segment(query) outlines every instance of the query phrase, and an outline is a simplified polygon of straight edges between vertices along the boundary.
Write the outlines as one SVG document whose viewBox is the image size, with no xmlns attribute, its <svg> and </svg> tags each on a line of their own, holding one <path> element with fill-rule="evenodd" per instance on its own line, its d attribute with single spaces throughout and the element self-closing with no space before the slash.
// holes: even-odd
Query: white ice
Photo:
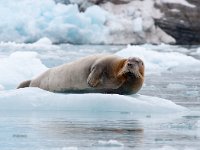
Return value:
<svg viewBox="0 0 200 150">
<path fill-rule="evenodd" d="M 38 111 L 42 110 L 43 111 L 47 110 L 52 111 L 77 111 L 100 112 L 132 112 L 140 114 L 144 114 L 146 115 L 159 113 L 160 114 L 166 114 L 182 112 L 187 111 L 187 109 L 172 102 L 171 101 L 155 97 L 140 95 L 126 96 L 114 94 L 58 94 L 46 91 L 36 88 L 27 88 L 23 89 L 4 91 L 0 91 L 0 110 L 11 111 Z"/>
<path fill-rule="evenodd" d="M 0 59 L 0 73 L 1 71 L 0 78 L 0 85 L 6 89 L 12 88 L 16 88 L 17 85 L 22 81 L 33 78 L 33 77 L 46 70 L 47 68 L 46 66 L 42 64 L 41 60 L 36 56 L 39 55 L 35 52 L 22 52 L 18 51 L 13 53 L 9 56 L 5 58 Z"/>
<path fill-rule="evenodd" d="M 106 146 L 119 147 L 123 147 L 124 145 L 124 144 L 116 140 L 103 141 L 101 140 L 99 141 L 98 142 L 98 146 Z"/>
<path fill-rule="evenodd" d="M 189 7 L 193 8 L 196 7 L 196 6 L 190 3 L 186 0 L 156 0 L 161 2 L 164 3 L 172 3 L 179 4 Z"/>
<path fill-rule="evenodd" d="M 101 37 L 105 34 L 104 32 L 105 28 L 104 24 L 106 20 L 106 15 L 104 10 L 97 6 L 93 6 L 87 9 L 85 13 L 80 12 L 76 4 L 72 5 L 57 4 L 52 0 L 43 0 L 37 1 L 33 0 L 25 1 L 27 0 L 15 1 L 10 1 L 2 0 L 0 3 L 0 28 L 1 30 L 0 41 L 30 42 L 34 42 L 43 37 L 47 37 L 51 39 L 55 43 L 67 42 L 74 43 L 99 43 L 103 41 Z M 99 38 L 93 38 L 97 36 Z"/>
<path fill-rule="evenodd" d="M 139 0 L 128 3 L 130 4 L 116 6 L 109 2 L 104 5 L 99 6 L 95 5 L 88 7 L 85 12 L 80 12 L 77 4 L 72 4 L 66 5 L 59 3 L 57 3 L 53 0 L 42 0 L 38 1 L 32 0 L 26 1 L 28 0 L 13 1 L 1 0 L 0 5 L 0 41 L 9 42 L 7 41 L 18 42 L 22 42 L 31 43 L 36 41 L 43 37 L 47 37 L 52 40 L 53 43 L 61 43 L 96 44 L 116 44 L 139 43 L 146 43 L 144 42 L 157 43 L 163 42 L 166 43 L 174 43 L 175 41 L 172 37 L 168 35 L 161 29 L 154 24 L 154 18 L 159 18 L 162 16 L 159 10 L 154 7 L 154 1 L 149 0 L 139 1 Z M 84 1 L 80 2 L 84 4 Z"/>
<path fill-rule="evenodd" d="M 168 71 L 179 71 L 183 72 L 187 70 L 187 71 L 192 70 L 200 70 L 200 61 L 190 56 L 185 55 L 177 52 L 161 52 L 153 51 L 150 49 L 139 46 L 131 46 L 129 45 L 128 47 L 116 53 L 116 55 L 118 55 L 124 57 L 138 57 L 144 60 L 146 71 L 147 74 L 152 73 L 158 73 Z"/>
<path fill-rule="evenodd" d="M 3 84 L 2 86 L 0 83 L 0 91 L 3 90 L 4 90 Z"/>
</svg>

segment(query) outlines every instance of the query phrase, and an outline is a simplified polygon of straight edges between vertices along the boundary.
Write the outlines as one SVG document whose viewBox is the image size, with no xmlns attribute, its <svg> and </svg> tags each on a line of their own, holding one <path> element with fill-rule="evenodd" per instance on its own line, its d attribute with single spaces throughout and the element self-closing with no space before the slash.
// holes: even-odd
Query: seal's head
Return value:
<svg viewBox="0 0 200 150">
<path fill-rule="evenodd" d="M 137 78 L 143 78 L 144 76 L 144 64 L 142 60 L 140 58 L 136 57 L 131 57 L 129 58 L 125 61 L 125 62 L 123 66 L 123 68 L 122 68 L 120 73 L 122 73 L 124 75 L 133 76 Z"/>
</svg>

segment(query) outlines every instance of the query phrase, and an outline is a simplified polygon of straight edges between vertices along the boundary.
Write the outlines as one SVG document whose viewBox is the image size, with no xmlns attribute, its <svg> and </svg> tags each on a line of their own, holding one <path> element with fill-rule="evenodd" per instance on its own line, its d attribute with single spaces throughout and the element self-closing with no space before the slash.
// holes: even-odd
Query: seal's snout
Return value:
<svg viewBox="0 0 200 150">
<path fill-rule="evenodd" d="M 132 57 L 128 59 L 126 65 L 126 69 L 125 69 L 126 71 L 129 75 L 132 74 L 137 78 L 142 77 L 143 75 L 144 70 L 144 66 L 143 62 L 140 58 L 136 57 Z"/>
<path fill-rule="evenodd" d="M 130 68 L 132 68 L 134 64 L 133 64 L 129 62 L 128 61 L 127 66 Z"/>
</svg>

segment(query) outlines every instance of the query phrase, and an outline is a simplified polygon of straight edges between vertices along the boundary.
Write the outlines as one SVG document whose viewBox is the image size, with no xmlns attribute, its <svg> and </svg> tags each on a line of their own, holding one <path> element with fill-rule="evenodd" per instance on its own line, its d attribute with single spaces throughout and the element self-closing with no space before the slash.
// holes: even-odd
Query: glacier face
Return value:
<svg viewBox="0 0 200 150">
<path fill-rule="evenodd" d="M 1 31 L 0 40 L 5 42 L 10 41 L 32 43 L 43 37 L 48 37 L 54 43 L 63 43 L 86 44 L 118 44 L 141 43 L 149 42 L 150 43 L 173 43 L 176 41 L 171 37 L 169 36 L 158 27 L 155 26 L 153 18 L 158 18 L 163 15 L 154 6 L 154 2 L 149 0 L 141 1 L 134 1 L 126 5 L 115 5 L 111 3 L 106 3 L 100 7 L 97 5 L 92 5 L 83 12 L 79 10 L 77 3 L 67 5 L 60 3 L 56 3 L 52 0 L 42 0 L 38 1 L 30 0 L 28 1 L 24 0 L 8 2 L 9 1 L 1 0 L 0 5 L 1 12 L 0 13 L 0 33 Z"/>
<path fill-rule="evenodd" d="M 101 43 L 106 31 L 106 27 L 104 25 L 107 17 L 105 11 L 97 6 L 93 6 L 87 9 L 85 13 L 80 12 L 76 4 L 64 5 L 59 3 L 57 4 L 52 0 L 47 0 L 35 1 L 33 0 L 29 1 L 24 0 L 20 1 L 16 1 L 12 2 L 2 1 L 0 3 L 0 10 L 1 8 L 0 17 L 1 20 L 0 27 L 1 32 L 0 41 L 30 42 L 33 42 L 45 36 L 51 39 L 55 43 L 63 43 L 65 42 L 81 44 L 82 43 Z M 93 12 L 95 8 L 95 14 Z M 97 39 L 93 37 L 99 37 Z"/>
</svg>

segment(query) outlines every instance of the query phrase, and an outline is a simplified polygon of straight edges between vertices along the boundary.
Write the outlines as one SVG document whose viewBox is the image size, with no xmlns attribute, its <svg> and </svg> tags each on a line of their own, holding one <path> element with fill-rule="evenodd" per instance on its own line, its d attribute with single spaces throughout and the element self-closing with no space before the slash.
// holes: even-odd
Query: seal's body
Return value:
<svg viewBox="0 0 200 150">
<path fill-rule="evenodd" d="M 107 93 L 129 94 L 136 93 L 142 86 L 144 79 L 144 65 L 142 61 L 138 58 L 133 57 L 133 58 L 126 59 L 113 55 L 98 54 L 100 55 L 94 55 L 88 56 L 70 63 L 65 64 L 49 69 L 40 75 L 35 79 L 22 82 L 17 88 L 32 87 L 38 87 L 45 90 L 55 92 L 78 93 L 94 92 Z"/>
</svg>

